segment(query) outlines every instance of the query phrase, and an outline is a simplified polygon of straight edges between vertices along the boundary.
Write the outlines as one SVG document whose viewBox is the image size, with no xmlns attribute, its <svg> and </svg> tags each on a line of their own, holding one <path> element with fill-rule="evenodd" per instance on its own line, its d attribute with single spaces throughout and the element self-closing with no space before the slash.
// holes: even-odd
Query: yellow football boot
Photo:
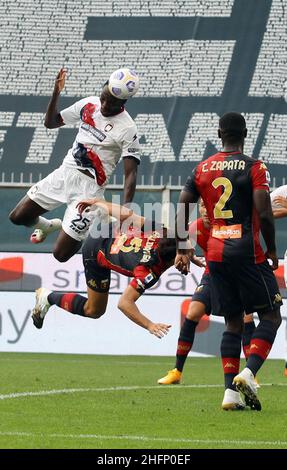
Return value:
<svg viewBox="0 0 287 470">
<path fill-rule="evenodd" d="M 158 380 L 158 384 L 164 385 L 179 384 L 181 379 L 182 372 L 175 368 L 175 369 L 168 371 L 167 375 L 162 378 Z"/>
</svg>

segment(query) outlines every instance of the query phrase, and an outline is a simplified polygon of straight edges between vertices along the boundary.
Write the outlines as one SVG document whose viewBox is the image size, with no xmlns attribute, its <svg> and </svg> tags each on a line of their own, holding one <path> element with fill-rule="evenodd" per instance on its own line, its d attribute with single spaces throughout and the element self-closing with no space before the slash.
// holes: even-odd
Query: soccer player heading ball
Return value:
<svg viewBox="0 0 287 470">
<path fill-rule="evenodd" d="M 139 77 L 135 71 L 127 68 L 122 68 L 112 73 L 109 79 L 108 83 L 108 87 L 111 94 L 115 97 L 124 100 L 128 99 L 130 97 L 135 95 L 138 90 L 139 86 Z"/>
<path fill-rule="evenodd" d="M 61 230 L 54 247 L 53 254 L 58 261 L 65 262 L 78 251 L 95 217 L 100 216 L 100 212 L 87 214 L 83 216 L 78 212 L 77 203 L 84 198 L 103 198 L 105 188 L 119 160 L 123 158 L 125 179 L 123 200 L 124 204 L 132 201 L 136 187 L 137 167 L 140 161 L 140 149 L 137 131 L 135 123 L 125 108 L 126 100 L 138 91 L 139 81 L 137 74 L 130 69 L 121 69 L 114 72 L 103 87 L 100 96 L 90 96 L 80 100 L 60 112 L 57 110 L 58 98 L 64 88 L 67 71 L 62 68 L 57 75 L 52 96 L 45 117 L 45 126 L 50 129 L 57 128 L 67 125 L 79 124 L 78 133 L 61 166 L 30 188 L 27 194 L 18 204 L 10 214 L 10 220 L 17 225 L 24 225 L 35 229 L 30 239 L 34 243 L 42 243 L 49 233 L 57 230 Z M 46 212 L 54 209 L 64 204 L 67 206 L 63 220 L 57 219 L 50 220 L 41 216 Z"/>
</svg>

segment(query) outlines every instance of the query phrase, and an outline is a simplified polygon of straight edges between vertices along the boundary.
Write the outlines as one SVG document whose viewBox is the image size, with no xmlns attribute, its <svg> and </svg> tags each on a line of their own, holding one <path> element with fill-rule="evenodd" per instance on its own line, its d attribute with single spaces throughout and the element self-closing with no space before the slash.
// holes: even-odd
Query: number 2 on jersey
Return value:
<svg viewBox="0 0 287 470">
<path fill-rule="evenodd" d="M 216 189 L 220 186 L 224 186 L 224 190 L 214 208 L 214 218 L 217 219 L 229 219 L 233 217 L 233 213 L 232 210 L 223 210 L 224 207 L 226 203 L 230 197 L 233 189 L 231 181 L 228 178 L 224 177 L 218 177 L 212 182 L 212 186 Z"/>
</svg>

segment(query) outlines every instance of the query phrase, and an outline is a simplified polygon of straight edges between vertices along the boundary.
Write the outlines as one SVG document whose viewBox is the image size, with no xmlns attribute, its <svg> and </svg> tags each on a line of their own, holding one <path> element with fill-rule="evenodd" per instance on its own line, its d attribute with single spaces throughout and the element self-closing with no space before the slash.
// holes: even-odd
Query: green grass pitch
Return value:
<svg viewBox="0 0 287 470">
<path fill-rule="evenodd" d="M 223 394 L 221 362 L 219 358 L 189 358 L 186 364 L 182 385 L 158 386 L 156 381 L 174 366 L 174 359 L 166 357 L 108 356 L 13 353 L 0 353 L 1 371 L 0 410 L 1 414 L 0 431 L 0 449 L 88 449 L 197 449 L 218 448 L 287 449 L 287 378 L 283 375 L 284 361 L 268 360 L 260 372 L 259 378 L 261 385 L 259 395 L 262 405 L 262 411 L 225 412 L 221 410 Z"/>
</svg>

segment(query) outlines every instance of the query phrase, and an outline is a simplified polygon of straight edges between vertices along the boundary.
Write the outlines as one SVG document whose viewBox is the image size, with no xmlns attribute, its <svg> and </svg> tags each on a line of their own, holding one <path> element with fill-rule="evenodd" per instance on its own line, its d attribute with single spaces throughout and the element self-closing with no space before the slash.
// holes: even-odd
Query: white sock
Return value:
<svg viewBox="0 0 287 470">
<path fill-rule="evenodd" d="M 41 229 L 45 230 L 49 228 L 51 224 L 51 222 L 50 220 L 45 218 L 41 216 L 39 216 L 37 224 L 35 224 L 34 228 L 37 229 Z"/>
<path fill-rule="evenodd" d="M 40 229 L 46 232 L 50 233 L 54 231 L 59 230 L 61 227 L 60 223 L 60 219 L 47 219 L 41 216 L 39 216 L 39 219 L 37 223 L 34 227 L 34 229 Z"/>
</svg>

